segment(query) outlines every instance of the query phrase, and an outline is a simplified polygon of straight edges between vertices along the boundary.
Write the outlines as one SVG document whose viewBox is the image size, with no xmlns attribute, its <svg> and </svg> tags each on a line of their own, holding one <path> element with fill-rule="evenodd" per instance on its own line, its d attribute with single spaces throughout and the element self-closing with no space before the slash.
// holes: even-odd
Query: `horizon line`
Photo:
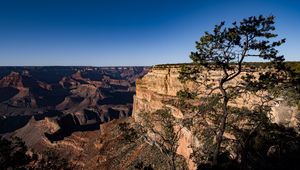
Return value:
<svg viewBox="0 0 300 170">
<path fill-rule="evenodd" d="M 169 65 L 186 64 L 194 64 L 191 62 L 187 63 L 183 62 L 181 63 L 166 63 L 162 64 L 146 65 L 118 65 L 104 65 L 100 66 L 86 65 L 0 65 L 0 67 L 151 67 L 159 65 Z M 251 61 L 247 62 L 243 62 L 246 63 L 263 63 L 272 62 L 270 61 Z M 300 60 L 286 60 L 282 62 L 300 62 Z"/>
</svg>

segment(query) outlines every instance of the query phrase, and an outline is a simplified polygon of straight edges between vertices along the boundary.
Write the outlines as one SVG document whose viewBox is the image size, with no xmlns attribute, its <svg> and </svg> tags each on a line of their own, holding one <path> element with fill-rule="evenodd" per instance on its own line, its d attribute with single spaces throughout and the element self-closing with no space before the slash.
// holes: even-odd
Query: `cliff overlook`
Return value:
<svg viewBox="0 0 300 170">
<path fill-rule="evenodd" d="M 150 114 L 162 108 L 168 108 L 173 116 L 180 119 L 187 119 L 192 117 L 195 119 L 192 115 L 188 113 L 183 109 L 178 106 L 179 100 L 177 93 L 182 90 L 187 89 L 191 91 L 200 91 L 200 96 L 206 94 L 208 90 L 203 88 L 199 88 L 198 84 L 191 82 L 182 83 L 179 79 L 181 67 L 185 64 L 172 64 L 170 65 L 162 65 L 154 66 L 143 78 L 136 80 L 136 95 L 134 96 L 133 113 L 133 117 L 138 123 L 140 120 L 139 113 L 146 113 Z M 276 102 L 272 102 L 272 115 L 269 116 L 272 122 L 286 126 L 284 127 L 298 128 L 300 112 L 296 107 L 289 106 L 286 102 L 279 98 Z M 192 152 L 193 154 L 192 145 L 202 145 L 201 140 L 198 140 L 194 133 L 195 128 L 204 132 L 207 127 L 183 127 L 180 128 L 182 132 L 182 136 L 179 141 L 179 145 L 177 151 L 178 154 L 186 158 L 188 164 L 190 169 L 194 169 L 197 167 L 191 159 Z M 248 95 L 237 99 L 231 103 L 232 106 L 243 107 L 249 107 L 254 106 L 260 103 L 260 100 L 254 95 Z M 254 64 L 249 63 L 249 65 L 254 65 L 252 68 L 249 67 L 251 74 L 256 75 L 264 71 L 265 64 L 254 63 Z M 219 72 L 217 71 L 212 71 L 208 74 L 205 70 L 202 74 L 211 75 L 210 80 L 220 76 Z M 245 71 L 233 81 L 233 84 L 238 84 L 242 76 L 247 74 Z M 233 134 L 224 132 L 225 137 L 229 139 L 235 138 Z M 297 64 L 293 63 L 288 64 L 296 68 Z M 244 124 L 238 121 L 238 123 L 241 127 Z M 194 104 L 202 101 L 193 101 Z M 258 68 L 256 65 L 260 65 Z"/>
</svg>

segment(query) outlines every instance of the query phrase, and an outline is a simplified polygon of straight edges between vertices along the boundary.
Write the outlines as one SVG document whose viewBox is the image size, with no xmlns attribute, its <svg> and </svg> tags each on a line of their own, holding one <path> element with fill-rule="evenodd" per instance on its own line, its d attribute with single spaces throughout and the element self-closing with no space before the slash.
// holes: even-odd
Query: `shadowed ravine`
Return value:
<svg viewBox="0 0 300 170">
<path fill-rule="evenodd" d="M 55 132 L 45 132 L 45 136 L 52 142 L 61 140 L 75 132 L 80 131 L 90 131 L 99 130 L 101 124 L 112 120 L 130 116 L 132 112 L 133 97 L 135 93 L 135 80 L 147 73 L 148 67 L 107 67 L 103 68 L 99 67 L 0 67 L 0 134 L 10 134 L 27 125 L 31 118 L 38 122 L 41 121 L 49 120 L 59 127 Z"/>
</svg>

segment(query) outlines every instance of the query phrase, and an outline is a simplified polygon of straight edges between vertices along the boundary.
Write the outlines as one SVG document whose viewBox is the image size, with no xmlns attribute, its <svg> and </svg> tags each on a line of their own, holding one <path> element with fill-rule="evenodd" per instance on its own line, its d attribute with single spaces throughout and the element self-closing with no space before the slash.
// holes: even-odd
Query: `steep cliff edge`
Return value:
<svg viewBox="0 0 300 170">
<path fill-rule="evenodd" d="M 183 84 L 178 80 L 179 72 L 179 67 L 174 66 L 172 67 L 160 68 L 156 67 L 152 68 L 143 78 L 136 81 L 136 95 L 134 96 L 133 111 L 133 118 L 138 121 L 138 113 L 143 112 L 148 112 L 150 113 L 162 108 L 164 106 L 165 106 L 171 109 L 174 116 L 179 118 L 183 118 L 183 114 L 179 109 L 175 107 L 170 105 L 166 105 L 164 102 L 172 99 L 176 99 L 178 97 L 176 95 L 178 91 L 186 87 L 192 88 L 196 85 L 190 84 Z M 182 131 L 184 137 L 179 140 L 179 146 L 177 151 L 180 155 L 184 156 L 187 160 L 188 165 L 190 169 L 195 169 L 195 164 L 188 158 L 192 152 L 191 148 L 189 146 L 192 142 L 194 140 L 191 132 L 187 128 L 183 128 Z"/>
<path fill-rule="evenodd" d="M 166 107 L 170 109 L 175 117 L 180 118 L 184 118 L 185 116 L 183 112 L 178 108 L 172 105 L 168 105 L 166 101 L 173 99 L 177 100 L 177 92 L 186 88 L 192 90 L 196 90 L 198 87 L 193 83 L 188 83 L 184 84 L 180 82 L 178 78 L 180 69 L 180 65 L 164 65 L 166 66 L 154 67 L 142 78 L 136 81 L 136 95 L 134 96 L 133 111 L 133 117 L 137 122 L 139 118 L 138 114 L 142 112 L 150 113 L 162 108 L 162 107 Z M 283 124 L 289 127 L 296 127 L 299 122 L 299 110 L 296 108 L 288 106 L 284 101 L 280 101 L 282 102 L 273 103 L 272 114 L 271 119 L 272 117 L 273 122 Z M 189 129 L 184 127 L 182 130 L 182 137 L 179 142 L 177 153 L 185 157 L 190 169 L 195 169 L 196 167 L 194 163 L 190 160 L 190 156 L 192 152 L 190 145 L 193 143 L 197 142 L 192 133 Z M 245 106 L 249 104 L 249 103 L 254 104 L 257 102 L 257 98 L 251 97 L 247 101 L 238 99 L 234 105 Z M 212 74 L 215 76 L 219 76 L 219 73 L 217 71 Z M 240 78 L 239 76 L 235 81 L 238 82 Z M 204 89 L 201 90 L 201 92 L 205 93 Z M 246 73 L 242 73 L 242 75 Z"/>
</svg>

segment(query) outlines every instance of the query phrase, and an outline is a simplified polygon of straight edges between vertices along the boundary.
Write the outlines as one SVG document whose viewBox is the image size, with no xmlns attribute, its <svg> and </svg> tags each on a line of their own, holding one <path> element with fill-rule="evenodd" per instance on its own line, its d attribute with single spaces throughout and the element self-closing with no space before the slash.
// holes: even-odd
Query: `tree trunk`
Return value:
<svg viewBox="0 0 300 170">
<path fill-rule="evenodd" d="M 221 93 L 222 91 L 223 99 L 223 112 L 221 122 L 221 124 L 216 137 L 216 147 L 213 154 L 213 160 L 212 165 L 215 166 L 218 164 L 218 158 L 220 151 L 221 144 L 223 139 L 223 135 L 225 131 L 226 126 L 226 122 L 228 114 L 227 107 L 228 101 L 228 97 L 226 92 L 224 88 L 223 89 L 223 84 L 221 81 L 220 87 Z"/>
</svg>

